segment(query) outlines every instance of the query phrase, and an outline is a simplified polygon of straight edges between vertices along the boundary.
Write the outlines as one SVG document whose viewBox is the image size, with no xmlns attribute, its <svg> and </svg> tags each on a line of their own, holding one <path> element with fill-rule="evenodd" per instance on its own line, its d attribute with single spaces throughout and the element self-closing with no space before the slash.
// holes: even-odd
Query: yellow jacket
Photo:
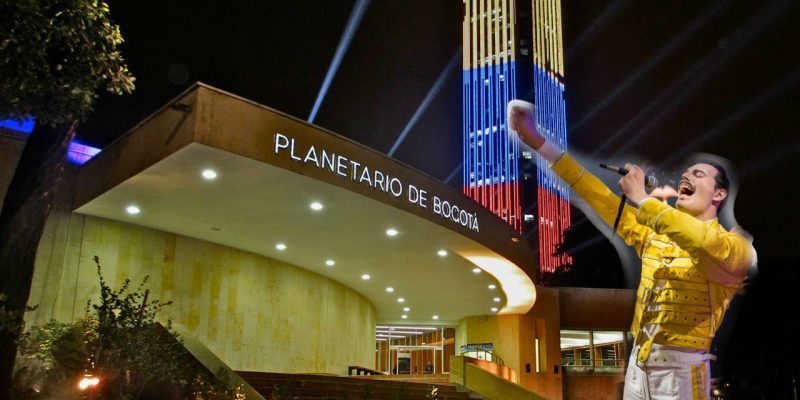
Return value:
<svg viewBox="0 0 800 400">
<path fill-rule="evenodd" d="M 709 352 L 713 337 L 720 325 L 731 300 L 741 286 L 748 270 L 755 260 L 755 251 L 748 240 L 736 233 L 727 231 L 715 220 L 701 221 L 660 201 L 648 200 L 638 210 L 626 204 L 619 222 L 618 233 L 628 245 L 633 246 L 642 260 L 642 270 L 634 317 L 631 328 L 636 344 L 640 346 L 638 361 L 644 363 L 648 360 L 653 343 Z M 582 197 L 607 224 L 612 225 L 621 199 L 598 179 L 586 171 L 569 155 L 565 154 L 551 168 Z"/>
</svg>

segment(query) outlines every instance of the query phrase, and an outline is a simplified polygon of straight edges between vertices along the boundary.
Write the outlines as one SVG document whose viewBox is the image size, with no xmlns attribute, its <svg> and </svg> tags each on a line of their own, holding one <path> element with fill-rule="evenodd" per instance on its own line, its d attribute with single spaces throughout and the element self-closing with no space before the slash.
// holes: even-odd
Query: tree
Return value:
<svg viewBox="0 0 800 400">
<path fill-rule="evenodd" d="M 109 8 L 103 1 L 83 0 L 0 0 L 0 119 L 15 119 L 34 118 L 37 124 L 28 139 L 5 197 L 0 217 L 0 293 L 6 294 L 3 315 L 10 315 L 20 326 L 30 292 L 36 249 L 53 202 L 54 192 L 63 174 L 69 144 L 74 137 L 77 124 L 91 113 L 97 90 L 103 88 L 115 94 L 130 93 L 134 87 L 132 78 L 118 49 L 123 40 L 119 29 L 109 18 Z M 3 329 L 0 325 L 0 400 L 8 399 L 19 329 Z"/>
</svg>

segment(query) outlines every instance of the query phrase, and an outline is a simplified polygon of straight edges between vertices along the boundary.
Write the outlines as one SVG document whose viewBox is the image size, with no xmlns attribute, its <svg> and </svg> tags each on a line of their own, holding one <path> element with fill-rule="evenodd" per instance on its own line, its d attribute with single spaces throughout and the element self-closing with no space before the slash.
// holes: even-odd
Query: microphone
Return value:
<svg viewBox="0 0 800 400">
<path fill-rule="evenodd" d="M 599 164 L 600 167 L 617 173 L 623 176 L 628 174 L 630 171 L 623 167 L 619 167 L 605 164 L 604 162 Z M 645 177 L 645 187 L 648 191 L 652 191 L 654 189 L 658 186 L 658 179 L 654 176 L 650 175 Z"/>
</svg>

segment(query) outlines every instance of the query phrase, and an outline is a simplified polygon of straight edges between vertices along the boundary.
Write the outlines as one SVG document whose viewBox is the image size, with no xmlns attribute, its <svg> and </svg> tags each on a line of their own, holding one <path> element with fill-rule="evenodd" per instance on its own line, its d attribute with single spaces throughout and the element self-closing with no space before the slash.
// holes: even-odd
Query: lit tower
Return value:
<svg viewBox="0 0 800 400">
<path fill-rule="evenodd" d="M 517 141 L 510 138 L 506 128 L 506 105 L 511 99 L 520 98 L 536 103 L 537 119 L 543 134 L 563 148 L 567 148 L 563 75 L 564 77 L 560 0 L 515 1 L 511 0 L 464 0 L 463 42 L 463 125 L 464 129 L 463 168 L 464 193 L 492 211 L 519 232 L 526 235 L 536 233 L 541 273 L 553 272 L 559 265 L 572 265 L 571 257 L 555 255 L 557 245 L 563 241 L 563 233 L 570 223 L 570 208 L 567 188 L 546 168 L 536 170 L 534 184 L 532 156 L 529 152 L 521 152 Z M 543 160 L 537 160 L 538 165 L 546 165 Z"/>
</svg>

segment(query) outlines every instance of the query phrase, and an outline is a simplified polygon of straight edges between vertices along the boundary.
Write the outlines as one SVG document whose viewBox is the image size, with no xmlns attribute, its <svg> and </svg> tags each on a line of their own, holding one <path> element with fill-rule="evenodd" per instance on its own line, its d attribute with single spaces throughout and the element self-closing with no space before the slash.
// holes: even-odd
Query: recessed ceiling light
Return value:
<svg viewBox="0 0 800 400">
<path fill-rule="evenodd" d="M 202 171 L 202 177 L 207 180 L 212 180 L 216 179 L 218 175 L 217 174 L 215 170 L 211 169 L 206 169 Z"/>
<path fill-rule="evenodd" d="M 405 312 L 409 312 L 410 310 L 410 308 L 408 307 L 404 307 L 403 310 Z"/>
<path fill-rule="evenodd" d="M 407 319 L 408 317 L 408 316 L 404 314 L 400 317 L 403 319 Z"/>
<path fill-rule="evenodd" d="M 442 249 L 437 252 L 438 255 L 443 257 L 448 255 L 447 251 Z"/>
<path fill-rule="evenodd" d="M 310 204 L 310 208 L 313 210 L 318 211 L 322 209 L 323 209 L 323 205 L 321 203 L 317 202 L 313 202 Z"/>
<path fill-rule="evenodd" d="M 496 297 L 492 300 L 495 302 L 500 302 L 501 300 L 501 298 L 497 297 Z"/>
<path fill-rule="evenodd" d="M 402 303 L 406 300 L 402 297 L 401 297 L 396 300 L 401 303 Z"/>
<path fill-rule="evenodd" d="M 362 280 L 369 280 L 371 278 L 370 275 L 366 274 L 363 274 L 361 277 Z"/>
<path fill-rule="evenodd" d="M 437 320 L 439 319 L 439 316 L 438 315 L 434 315 L 433 314 L 432 319 Z"/>
<path fill-rule="evenodd" d="M 498 310 L 498 308 L 496 307 L 492 307 L 491 310 L 493 312 L 497 312 Z"/>
<path fill-rule="evenodd" d="M 282 251 L 286 249 L 288 247 L 283 243 L 279 243 L 275 245 L 276 249 Z"/>
<path fill-rule="evenodd" d="M 330 259 L 328 261 L 327 259 L 325 263 L 327 266 L 331 266 L 335 265 L 335 261 Z"/>
<path fill-rule="evenodd" d="M 394 292 L 394 288 L 392 287 L 387 287 L 386 289 L 386 293 L 387 292 L 391 293 Z"/>
<path fill-rule="evenodd" d="M 131 205 L 127 207 L 126 208 L 126 212 L 131 215 L 135 215 L 140 213 L 140 209 L 136 206 L 135 205 Z"/>
<path fill-rule="evenodd" d="M 492 284 L 488 285 L 488 287 L 491 291 L 492 290 L 496 289 L 496 285 Z"/>
<path fill-rule="evenodd" d="M 387 230 L 386 233 L 389 236 L 396 236 L 398 233 L 399 232 L 395 229 L 391 228 Z"/>
<path fill-rule="evenodd" d="M 472 272 L 476 273 L 476 274 L 481 272 L 481 269 L 477 267 L 475 268 L 473 268 Z"/>
</svg>

